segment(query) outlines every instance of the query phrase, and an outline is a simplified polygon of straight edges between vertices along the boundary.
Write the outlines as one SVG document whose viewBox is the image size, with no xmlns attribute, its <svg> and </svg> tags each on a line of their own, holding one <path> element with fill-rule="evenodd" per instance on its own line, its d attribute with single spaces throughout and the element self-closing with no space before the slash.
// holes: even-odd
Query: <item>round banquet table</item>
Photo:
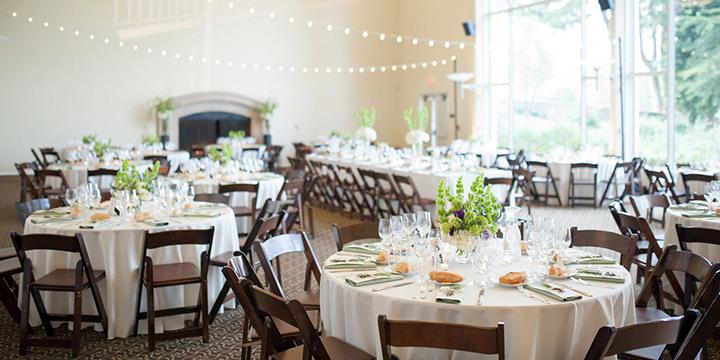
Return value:
<svg viewBox="0 0 720 360">
<path fill-rule="evenodd" d="M 107 163 L 102 163 L 95 165 L 89 165 L 81 163 L 75 164 L 53 164 L 48 167 L 52 170 L 61 170 L 69 188 L 74 188 L 88 183 L 88 170 L 94 170 L 102 168 L 107 169 L 119 170 L 123 163 L 119 161 L 112 161 Z M 152 166 L 151 161 L 133 161 L 129 163 L 135 166 L 139 172 L 143 172 Z M 101 176 L 98 186 L 102 189 L 106 189 L 110 187 L 114 177 L 110 176 Z M 48 177 L 46 185 L 52 188 L 58 188 L 61 186 L 59 177 Z"/>
<path fill-rule="evenodd" d="M 698 214 L 698 211 L 691 211 L 669 208 L 666 213 L 665 224 L 665 246 L 676 245 L 680 250 L 680 245 L 675 226 L 679 224 L 685 227 L 699 227 L 720 230 L 720 217 L 715 216 L 699 218 L 685 217 L 682 215 L 693 214 Z M 720 246 L 709 244 L 694 243 L 688 244 L 688 248 L 693 252 L 704 257 L 714 263 L 720 261 Z"/>
<path fill-rule="evenodd" d="M 29 217 L 25 225 L 24 234 L 51 234 L 72 235 L 79 232 L 83 235 L 90 261 L 95 270 L 104 270 L 107 277 L 98 283 L 108 318 L 108 339 L 129 337 L 133 334 L 144 231 L 156 232 L 173 230 L 214 228 L 212 256 L 238 248 L 237 228 L 232 210 L 226 206 L 220 206 L 213 209 L 219 216 L 208 218 L 186 217 L 169 217 L 167 226 L 152 226 L 115 217 L 110 220 L 110 225 L 99 229 L 79 229 L 79 224 L 88 221 L 78 220 L 46 224 L 33 224 L 34 216 Z M 35 250 L 28 253 L 33 263 L 35 277 L 40 277 L 57 268 L 74 268 L 79 255 L 55 251 Z M 197 303 L 199 286 L 195 285 L 164 287 L 155 291 L 156 309 L 193 305 Z M 207 247 L 190 245 L 159 248 L 148 252 L 156 264 L 183 262 L 192 262 L 200 268 L 200 255 Z M 41 292 L 47 309 L 51 313 L 73 313 L 73 294 Z M 156 319 L 155 332 L 184 328 L 184 319 L 192 318 L 192 315 L 166 317 Z M 208 275 L 208 291 L 209 305 L 214 302 L 222 287 L 224 280 L 220 272 L 211 268 Z M 84 314 L 96 314 L 95 306 L 89 291 L 84 291 L 82 302 Z M 37 326 L 40 322 L 35 307 L 31 305 L 31 324 Z M 146 321 L 141 321 L 139 333 L 147 333 Z M 146 309 L 145 295 L 141 301 L 141 310 Z M 94 328 L 100 331 L 101 327 L 98 323 Z"/>
<path fill-rule="evenodd" d="M 481 305 L 477 305 L 478 288 L 467 284 L 464 302 L 458 305 L 435 303 L 433 294 L 422 300 L 412 298 L 418 293 L 419 283 L 375 292 L 371 290 L 385 284 L 356 287 L 347 284 L 343 279 L 357 272 L 335 273 L 323 272 L 320 289 L 321 311 L 325 333 L 343 340 L 371 354 L 381 355 L 377 321 L 378 314 L 386 314 L 391 320 L 412 320 L 442 322 L 480 326 L 495 327 L 499 321 L 505 323 L 505 351 L 507 359 L 580 359 L 584 357 L 598 329 L 604 325 L 625 326 L 635 323 L 633 286 L 630 274 L 623 268 L 616 264 L 616 271 L 622 272 L 626 280 L 623 284 L 598 283 L 590 282 L 586 285 L 569 283 L 574 287 L 591 292 L 594 297 L 584 297 L 580 300 L 563 303 L 551 300 L 550 305 L 524 296 L 516 288 L 507 288 L 491 285 L 487 288 Z M 393 348 L 393 352 L 402 359 L 494 359 L 498 356 L 493 356 L 424 348 Z M 524 255 L 513 267 L 496 264 L 491 272 L 491 278 L 510 271 L 527 270 L 531 261 Z M 474 276 L 470 264 L 451 264 L 449 270 L 463 274 L 466 278 Z"/>
</svg>

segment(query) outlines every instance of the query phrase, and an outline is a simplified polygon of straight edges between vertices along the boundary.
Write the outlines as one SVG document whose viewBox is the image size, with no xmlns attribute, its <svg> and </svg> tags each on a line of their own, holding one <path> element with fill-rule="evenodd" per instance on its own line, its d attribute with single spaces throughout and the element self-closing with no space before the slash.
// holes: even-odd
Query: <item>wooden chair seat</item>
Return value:
<svg viewBox="0 0 720 360">
<path fill-rule="evenodd" d="M 218 255 L 210 259 L 210 265 L 212 266 L 216 266 L 223 267 L 227 265 L 229 260 L 234 256 L 234 251 L 230 251 Z"/>
<path fill-rule="evenodd" d="M 56 269 L 38 279 L 34 283 L 39 290 L 68 291 L 74 291 L 75 277 L 76 269 Z M 102 270 L 93 270 L 93 275 L 96 281 L 105 278 L 105 272 Z M 89 283 L 85 274 L 83 274 L 82 285 L 86 289 Z"/>
<path fill-rule="evenodd" d="M 273 321 L 274 321 L 281 335 L 285 338 L 292 338 L 301 336 L 299 329 L 276 317 L 273 317 Z M 318 320 L 319 318 L 319 311 L 316 310 L 312 310 L 307 312 L 311 322 L 312 322 L 313 326 L 317 329 L 320 323 Z M 259 341 L 260 339 L 256 331 L 251 327 L 250 333 L 251 341 Z"/>
<path fill-rule="evenodd" d="M 671 317 L 666 313 L 658 308 L 642 307 L 635 307 L 636 321 L 638 323 L 642 323 L 654 321 Z"/>
<path fill-rule="evenodd" d="M 20 323 L 21 312 L 18 303 L 18 286 L 13 277 L 13 275 L 22 273 L 23 271 L 19 261 L 18 261 L 17 257 L 0 260 L 0 302 L 6 309 L 14 321 L 18 324 Z"/>
<path fill-rule="evenodd" d="M 307 308 L 315 309 L 314 308 L 320 309 L 320 294 L 319 289 L 315 288 L 308 290 L 304 291 L 294 296 L 291 296 L 290 298 L 298 301 L 302 304 Z"/>
<path fill-rule="evenodd" d="M 329 337 L 321 337 L 320 340 L 331 359 L 356 360 L 371 359 L 375 359 L 375 357 L 359 349 L 336 338 L 328 336 Z M 301 345 L 282 352 L 276 353 L 271 356 L 272 359 L 280 360 L 303 359 L 303 346 Z"/>
<path fill-rule="evenodd" d="M 157 265 L 153 265 L 153 282 L 155 287 L 179 285 L 190 283 L 197 283 L 200 276 L 200 271 L 195 264 L 188 262 L 183 262 L 181 263 L 174 263 Z"/>
</svg>

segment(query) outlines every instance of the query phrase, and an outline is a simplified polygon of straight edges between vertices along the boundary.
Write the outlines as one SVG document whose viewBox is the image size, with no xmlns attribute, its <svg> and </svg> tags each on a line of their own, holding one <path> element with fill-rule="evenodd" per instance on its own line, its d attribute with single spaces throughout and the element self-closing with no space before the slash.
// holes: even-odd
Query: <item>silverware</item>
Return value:
<svg viewBox="0 0 720 360">
<path fill-rule="evenodd" d="M 582 284 L 586 286 L 591 286 L 600 287 L 608 289 L 614 289 L 614 287 L 606 285 L 600 284 L 590 284 L 582 279 L 578 278 L 574 277 L 570 277 L 570 279 Z"/>
<path fill-rule="evenodd" d="M 476 305 L 481 305 L 482 303 L 483 298 L 485 290 L 485 287 L 480 287 L 478 293 L 478 299 L 477 297 Z"/>
<path fill-rule="evenodd" d="M 389 285 L 379 287 L 372 289 L 373 292 L 377 292 L 382 291 L 387 289 L 399 287 L 409 285 L 414 283 L 414 281 L 404 281 L 406 282 L 397 283 Z"/>
<path fill-rule="evenodd" d="M 562 284 L 557 282 L 553 282 L 553 285 L 555 285 L 562 288 L 570 290 L 579 294 L 582 295 L 589 297 L 595 296 L 591 293 L 565 284 Z"/>
<path fill-rule="evenodd" d="M 588 283 L 581 279 L 574 276 L 571 276 L 570 279 L 572 279 L 572 280 L 582 284 L 585 285 L 589 285 Z"/>
<path fill-rule="evenodd" d="M 535 295 L 526 289 L 522 286 L 518 286 L 518 290 L 524 295 L 529 298 L 535 299 L 542 302 L 546 304 L 552 303 L 548 300 Z"/>
</svg>

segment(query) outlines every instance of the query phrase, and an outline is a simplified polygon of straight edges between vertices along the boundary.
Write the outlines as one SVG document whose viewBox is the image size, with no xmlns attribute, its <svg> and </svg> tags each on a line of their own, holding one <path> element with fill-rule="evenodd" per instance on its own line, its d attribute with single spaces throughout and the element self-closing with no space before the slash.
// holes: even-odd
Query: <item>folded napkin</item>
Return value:
<svg viewBox="0 0 720 360">
<path fill-rule="evenodd" d="M 555 300 L 564 302 L 569 301 L 573 301 L 577 300 L 582 299 L 582 296 L 576 294 L 566 290 L 560 287 L 552 285 L 546 282 L 539 282 L 532 284 L 526 285 L 525 288 L 531 291 L 538 293 Z"/>
<path fill-rule="evenodd" d="M 384 272 L 376 272 L 374 273 L 362 273 L 348 277 L 344 280 L 350 285 L 356 287 L 371 285 L 402 280 L 405 278 L 401 275 Z"/>
<path fill-rule="evenodd" d="M 617 262 L 613 259 L 598 255 L 580 255 L 573 260 L 572 263 L 581 264 L 604 265 L 611 265 Z"/>
<path fill-rule="evenodd" d="M 326 269 L 363 269 L 374 270 L 377 266 L 377 264 L 366 257 L 360 256 L 353 256 L 335 255 L 326 261 L 325 266 Z"/>
<path fill-rule="evenodd" d="M 625 280 L 624 276 L 620 273 L 609 270 L 597 269 L 583 268 L 579 268 L 574 276 L 574 277 L 585 280 L 597 281 L 619 283 L 624 283 Z"/>
<path fill-rule="evenodd" d="M 36 224 L 45 224 L 54 223 L 65 222 L 75 220 L 71 217 L 67 216 L 68 217 L 56 217 L 48 218 L 34 219 L 30 219 L 31 223 Z"/>
<path fill-rule="evenodd" d="M 107 227 L 113 224 L 110 220 L 106 220 L 104 221 L 92 222 L 82 223 L 78 225 L 79 229 L 99 229 Z"/>
<path fill-rule="evenodd" d="M 191 213 L 185 213 L 181 216 L 186 217 L 206 218 L 213 218 L 217 217 L 221 215 L 220 213 L 207 213 L 193 212 Z"/>
<path fill-rule="evenodd" d="M 697 211 L 705 211 L 709 210 L 709 206 L 706 202 L 700 201 L 691 201 L 690 203 L 674 205 L 671 205 L 670 208 L 672 210 Z"/>
<path fill-rule="evenodd" d="M 375 255 L 379 255 L 382 246 L 378 243 L 374 243 L 372 244 L 350 245 L 344 246 L 343 251 L 355 253 Z"/>
<path fill-rule="evenodd" d="M 142 221 L 144 224 L 151 226 L 165 226 L 169 225 L 169 221 L 157 220 L 153 219 L 150 219 Z"/>
<path fill-rule="evenodd" d="M 707 212 L 709 213 L 689 214 L 682 214 L 683 217 L 688 218 L 711 218 L 720 217 L 720 215 L 717 214 L 712 212 Z"/>
<path fill-rule="evenodd" d="M 441 286 L 438 291 L 435 301 L 439 303 L 458 304 L 462 303 L 465 296 L 465 287 L 460 284 L 452 284 L 454 285 Z"/>
<path fill-rule="evenodd" d="M 33 215 L 42 216 L 60 216 L 69 215 L 70 211 L 59 210 L 55 209 L 50 209 L 52 210 L 39 210 L 34 212 Z"/>
</svg>

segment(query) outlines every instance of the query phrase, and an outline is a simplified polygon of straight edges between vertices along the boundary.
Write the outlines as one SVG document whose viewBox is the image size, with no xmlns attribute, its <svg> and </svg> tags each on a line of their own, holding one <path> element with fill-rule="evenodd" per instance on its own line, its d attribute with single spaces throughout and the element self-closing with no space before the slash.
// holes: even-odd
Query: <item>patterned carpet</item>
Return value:
<svg viewBox="0 0 720 360">
<path fill-rule="evenodd" d="M 153 353 L 148 353 L 146 345 L 146 336 L 107 340 L 101 334 L 88 329 L 84 330 L 80 359 L 165 359 L 169 360 L 190 359 L 236 359 L 240 357 L 240 344 L 243 315 L 242 310 L 230 310 L 219 316 L 210 328 L 210 344 L 205 344 L 198 338 L 178 340 L 158 343 L 157 348 Z M 607 209 L 580 208 L 533 207 L 533 215 L 554 218 L 561 227 L 577 226 L 582 229 L 595 229 L 616 230 Z M 2 308 L 0 308 L 0 359 L 31 359 L 70 358 L 70 349 L 30 348 L 29 355 L 21 358 L 18 354 L 18 332 L 14 323 Z M 18 177 L 0 177 L 0 246 L 10 246 L 9 231 L 20 231 L 14 207 L 18 192 Z M 331 233 L 332 224 L 349 224 L 359 221 L 337 212 L 315 209 L 315 235 L 312 240 L 313 247 L 321 261 L 335 251 L 335 245 Z M 302 255 L 283 258 L 283 286 L 291 294 L 302 289 L 305 259 Z M 720 344 L 712 342 L 711 348 L 712 359 L 720 359 L 717 355 Z M 63 328 L 58 333 L 62 336 L 69 338 L 70 332 Z M 259 349 L 256 349 L 254 358 L 259 358 Z"/>
</svg>

